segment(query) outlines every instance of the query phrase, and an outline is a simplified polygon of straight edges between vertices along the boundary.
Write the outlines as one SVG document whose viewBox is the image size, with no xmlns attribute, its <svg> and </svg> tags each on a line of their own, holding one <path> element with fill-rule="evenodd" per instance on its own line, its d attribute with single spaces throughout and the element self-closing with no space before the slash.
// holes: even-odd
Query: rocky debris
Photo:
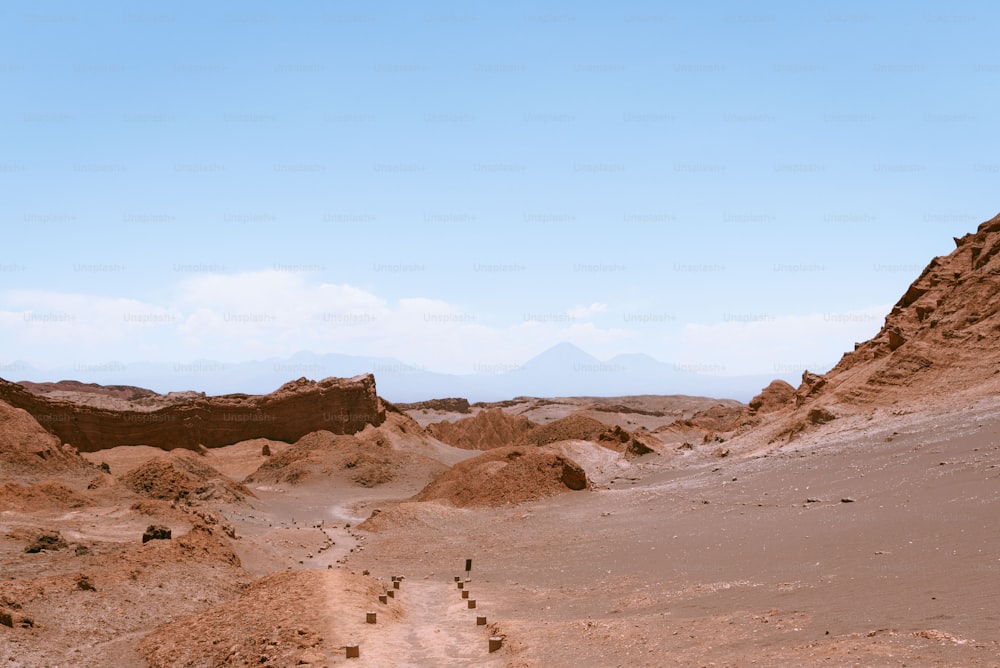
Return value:
<svg viewBox="0 0 1000 668">
<path fill-rule="evenodd" d="M 795 388 L 788 383 L 779 379 L 772 381 L 772 382 L 750 401 L 748 405 L 750 410 L 755 413 L 764 414 L 773 412 L 781 409 L 793 402 L 795 395 Z"/>
<path fill-rule="evenodd" d="M 339 435 L 323 430 L 304 436 L 287 449 L 263 462 L 258 469 L 244 479 L 247 483 L 284 484 L 301 484 L 311 479 L 343 475 L 355 484 L 365 487 L 373 487 L 387 483 L 402 475 L 423 477 L 427 480 L 444 470 L 445 466 L 420 454 L 394 449 L 388 424 L 380 428 L 371 428 L 357 435 Z M 392 416 L 390 422 L 402 430 L 413 422 L 405 416 Z M 419 430 L 419 426 L 412 424 L 412 428 Z"/>
<path fill-rule="evenodd" d="M 484 506 L 498 506 L 521 503 L 571 491 L 587 489 L 588 485 L 585 471 L 573 460 L 549 449 L 521 446 L 492 449 L 479 456 L 457 463 L 422 490 L 414 499 L 420 501 L 440 501 L 459 507 Z"/>
<path fill-rule="evenodd" d="M 664 411 L 658 410 L 648 410 L 619 403 L 615 404 L 596 404 L 589 409 L 599 412 L 640 415 L 656 417 L 663 417 L 667 415 Z"/>
<path fill-rule="evenodd" d="M 642 438 L 627 431 L 616 425 L 598 435 L 596 443 L 611 450 L 633 457 L 654 453 L 654 448 L 650 447 Z"/>
<path fill-rule="evenodd" d="M 106 407 L 117 405 L 148 405 L 156 407 L 162 404 L 164 397 L 149 389 L 123 385 L 101 385 L 94 383 L 84 383 L 72 380 L 62 380 L 64 381 L 39 383 L 19 380 L 18 384 L 37 395 L 55 399 L 63 399 L 83 404 Z"/>
<path fill-rule="evenodd" d="M 34 623 L 32 619 L 9 609 L 4 608 L 0 608 L 0 625 L 12 628 L 16 627 L 25 628 L 33 627 Z"/>
<path fill-rule="evenodd" d="M 646 440 L 618 426 L 611 426 L 581 413 L 575 413 L 565 417 L 537 427 L 526 433 L 523 443 L 541 446 L 565 440 L 582 440 L 592 442 L 630 457 L 648 454 L 655 451 Z"/>
<path fill-rule="evenodd" d="M 818 425 L 827 423 L 836 419 L 836 415 L 827 409 L 822 407 L 817 407 L 809 410 L 807 418 L 811 424 Z"/>
<path fill-rule="evenodd" d="M 604 434 L 613 429 L 607 424 L 578 412 L 540 426 L 526 435 L 525 442 L 540 446 L 564 440 L 583 440 L 595 442 Z"/>
<path fill-rule="evenodd" d="M 0 484 L 0 510 L 36 511 L 42 509 L 62 509 L 79 508 L 88 504 L 88 498 L 57 481 L 44 481 L 38 483 L 26 485 L 14 483 Z"/>
<path fill-rule="evenodd" d="M 30 413 L 0 400 L 0 480 L 16 478 L 19 483 L 28 480 L 43 480 L 56 475 L 70 474 L 93 475 L 96 469 L 72 448 L 62 446 L 60 440 L 45 430 L 42 426 Z"/>
<path fill-rule="evenodd" d="M 449 412 L 463 414 L 467 414 L 471 412 L 470 402 L 464 398 L 442 398 L 413 403 L 397 403 L 393 405 L 401 411 L 420 410 L 429 410 L 443 412 Z"/>
<path fill-rule="evenodd" d="M 486 450 L 493 448 L 514 445 L 524 442 L 525 438 L 537 425 L 524 417 L 505 412 L 500 407 L 481 411 L 473 417 L 452 422 L 444 421 L 431 424 L 426 427 L 428 433 L 441 441 L 453 446 L 469 449 Z"/>
<path fill-rule="evenodd" d="M 83 591 L 96 591 L 96 588 L 90 579 L 88 575 L 84 574 L 79 574 L 76 579 L 76 589 Z"/>
<path fill-rule="evenodd" d="M 737 427 L 743 415 L 744 407 L 740 405 L 720 404 L 699 411 L 686 420 L 680 422 L 685 426 L 700 428 L 710 434 L 729 432 Z"/>
<path fill-rule="evenodd" d="M 151 542 L 145 549 L 155 546 L 162 546 L 179 555 L 183 559 L 190 559 L 213 564 L 223 564 L 237 568 L 241 566 L 241 561 L 226 538 L 218 535 L 211 527 L 197 522 L 186 534 L 168 541 L 159 541 Z"/>
<path fill-rule="evenodd" d="M 839 402 L 863 406 L 931 395 L 935 389 L 946 385 L 951 393 L 985 387 L 1000 365 L 1000 355 L 996 346 L 996 332 L 1000 324 L 1000 220 L 1000 215 L 979 225 L 977 231 L 955 240 L 955 248 L 949 255 L 933 258 L 892 308 L 878 334 L 844 355 L 835 367 L 822 377 L 806 375 L 796 393 L 797 405 L 808 404 L 820 396 L 835 398 Z"/>
<path fill-rule="evenodd" d="M 331 625 L 329 592 L 336 591 L 338 604 L 333 620 L 342 615 L 364 617 L 364 612 L 384 589 L 384 584 L 374 579 L 337 570 L 321 571 L 300 570 L 272 573 L 252 583 L 235 599 L 173 621 L 156 629 L 139 643 L 137 649 L 152 668 L 164 668 L 178 666 L 266 666 L 327 665 L 336 648 L 334 640 L 320 631 L 330 629 L 339 634 L 343 630 Z M 379 618 L 391 621 L 403 614 L 398 608 L 380 611 Z"/>
<path fill-rule="evenodd" d="M 145 463 L 123 475 L 121 481 L 126 487 L 137 493 L 150 498 L 175 501 L 180 500 L 191 502 L 213 500 L 231 503 L 241 502 L 254 494 L 242 484 L 228 479 L 215 469 L 202 462 L 194 455 L 177 452 Z"/>
<path fill-rule="evenodd" d="M 172 536 L 172 533 L 170 528 L 160 525 L 149 525 L 143 534 L 142 538 L 142 542 L 145 543 L 151 540 L 170 540 Z"/>
<path fill-rule="evenodd" d="M 16 384 L 0 379 L 0 399 L 33 415 L 41 426 L 64 443 L 71 443 L 81 451 L 90 452 L 121 445 L 147 445 L 169 450 L 176 448 L 218 447 L 256 438 L 293 442 L 304 435 L 321 429 L 340 434 L 354 434 L 369 424 L 380 425 L 385 418 L 385 409 L 376 394 L 375 378 L 369 374 L 348 379 L 330 378 L 315 382 L 304 378 L 287 383 L 271 394 L 257 396 L 236 394 L 213 397 L 186 397 L 156 410 L 114 410 L 39 396 Z"/>
<path fill-rule="evenodd" d="M 826 386 L 827 380 L 822 376 L 805 370 L 802 375 L 802 379 L 799 387 L 795 392 L 794 397 L 795 405 L 799 406 L 805 403 L 811 397 L 815 395 Z"/>
<path fill-rule="evenodd" d="M 31 543 L 23 550 L 27 553 L 38 553 L 42 551 L 53 551 L 67 548 L 68 544 L 58 531 L 43 531 L 37 535 Z"/>
</svg>

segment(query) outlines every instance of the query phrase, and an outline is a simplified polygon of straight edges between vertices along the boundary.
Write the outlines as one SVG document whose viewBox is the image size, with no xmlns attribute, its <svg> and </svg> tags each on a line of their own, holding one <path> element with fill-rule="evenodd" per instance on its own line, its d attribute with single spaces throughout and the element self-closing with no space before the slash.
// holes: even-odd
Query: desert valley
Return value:
<svg viewBox="0 0 1000 668">
<path fill-rule="evenodd" d="M 520 397 L 485 404 L 452 397 L 395 405 L 379 397 L 376 376 L 292 380 L 268 395 L 161 394 L 138 387 L 89 385 L 77 382 L 0 382 L 0 666 L 378 666 L 1000 666 L 1000 220 L 999 215 L 956 241 L 953 253 L 933 259 L 894 306 L 876 337 L 858 344 L 825 374 L 804 373 L 799 387 L 775 380 L 750 402 L 692 396 Z"/>
</svg>

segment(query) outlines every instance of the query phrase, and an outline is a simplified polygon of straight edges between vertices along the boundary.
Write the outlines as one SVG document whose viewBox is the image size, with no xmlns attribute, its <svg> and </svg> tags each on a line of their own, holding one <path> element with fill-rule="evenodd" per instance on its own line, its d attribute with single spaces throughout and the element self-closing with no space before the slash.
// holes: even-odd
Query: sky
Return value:
<svg viewBox="0 0 1000 668">
<path fill-rule="evenodd" d="M 601 359 L 638 352 L 692 370 L 728 375 L 824 370 L 883 325 L 884 316 L 932 257 L 952 251 L 953 240 L 1000 212 L 1000 57 L 991 47 L 1000 12 L 996 3 L 593 2 L 62 2 L 17 0 L 0 4 L 0 225 L 0 377 L 14 376 L 22 362 L 42 369 L 119 362 L 245 361 L 310 352 L 392 357 L 426 370 L 456 373 L 518 365 L 565 340 Z"/>
</svg>

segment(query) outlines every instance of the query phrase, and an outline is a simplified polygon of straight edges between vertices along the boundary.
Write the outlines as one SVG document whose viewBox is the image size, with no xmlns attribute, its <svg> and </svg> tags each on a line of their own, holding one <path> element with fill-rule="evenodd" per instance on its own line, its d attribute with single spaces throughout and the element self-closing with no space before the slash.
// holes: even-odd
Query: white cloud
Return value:
<svg viewBox="0 0 1000 668">
<path fill-rule="evenodd" d="M 881 327 L 890 306 L 876 306 L 865 309 L 836 313 L 816 313 L 805 315 L 732 314 L 721 323 L 707 324 L 686 323 L 674 344 L 680 353 L 675 362 L 695 370 L 701 369 L 726 375 L 759 374 L 790 375 L 806 369 L 824 373 L 849 350 L 853 341 L 864 341 L 875 335 Z"/>
<path fill-rule="evenodd" d="M 567 311 L 568 315 L 578 320 L 582 320 L 590 318 L 600 313 L 607 311 L 608 305 L 604 303 L 598 303 L 594 302 L 588 306 L 577 306 Z"/>
<path fill-rule="evenodd" d="M 432 298 L 412 297 L 391 301 L 354 285 L 311 282 L 303 273 L 268 271 L 200 276 L 177 283 L 159 303 L 131 299 L 39 291 L 0 292 L 0 363 L 21 359 L 40 366 L 117 361 L 185 362 L 198 359 L 232 362 L 291 355 L 299 351 L 389 357 L 429 370 L 466 374 L 483 365 L 516 365 L 565 340 L 604 360 L 618 353 L 644 352 L 664 361 L 726 374 L 763 373 L 782 375 L 800 368 L 816 369 L 834 363 L 853 340 L 866 340 L 878 330 L 888 306 L 846 313 L 785 316 L 732 315 L 716 324 L 671 324 L 665 329 L 639 326 L 603 327 L 588 319 L 609 309 L 603 302 L 577 306 L 567 311 L 503 321 L 500 317 Z"/>
</svg>

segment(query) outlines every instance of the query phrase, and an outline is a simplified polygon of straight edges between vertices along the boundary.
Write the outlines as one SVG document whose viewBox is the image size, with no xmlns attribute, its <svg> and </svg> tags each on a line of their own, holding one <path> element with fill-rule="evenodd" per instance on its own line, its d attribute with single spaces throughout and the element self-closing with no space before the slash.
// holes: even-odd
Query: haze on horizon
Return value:
<svg viewBox="0 0 1000 668">
<path fill-rule="evenodd" d="M 205 359 L 235 364 L 308 352 L 391 358 L 430 371 L 467 375 L 479 368 L 513 368 L 565 341 L 600 359 L 634 353 L 720 375 L 775 374 L 792 369 L 826 370 L 857 342 L 873 336 L 891 306 L 932 257 L 951 252 L 952 240 L 995 214 L 997 127 L 989 113 L 1000 97 L 1000 64 L 984 50 L 1000 10 L 986 2 L 816 6 L 780 2 L 669 8 L 651 1 L 611 7 L 534 3 L 530 9 L 463 3 L 306 3 L 284 8 L 261 2 L 151 5 L 36 2 L 4 7 L 0 78 L 10 101 L 1 114 L 9 130 L 0 164 L 5 241 L 0 251 L 0 377 L 25 363 L 41 369 L 133 362 L 185 363 Z"/>
</svg>

